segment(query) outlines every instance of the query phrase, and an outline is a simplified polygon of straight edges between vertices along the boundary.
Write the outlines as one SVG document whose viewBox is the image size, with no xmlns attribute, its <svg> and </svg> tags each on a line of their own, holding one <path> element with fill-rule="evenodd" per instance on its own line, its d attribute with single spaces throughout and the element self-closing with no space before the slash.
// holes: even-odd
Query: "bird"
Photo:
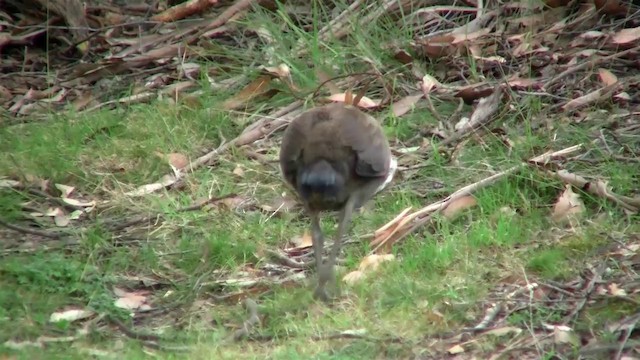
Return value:
<svg viewBox="0 0 640 360">
<path fill-rule="evenodd" d="M 292 120 L 284 132 L 279 153 L 279 161 L 283 178 L 295 191 L 311 221 L 311 233 L 318 281 L 312 297 L 325 302 L 331 301 L 326 289 L 327 282 L 335 285 L 334 267 L 341 248 L 341 243 L 350 223 L 354 210 L 359 209 L 391 181 L 397 164 L 391 153 L 388 140 L 377 120 L 351 104 L 336 102 L 313 108 L 302 113 Z M 339 211 L 339 221 L 333 246 L 326 263 L 321 262 L 324 249 L 324 235 L 320 226 L 320 212 Z"/>
</svg>

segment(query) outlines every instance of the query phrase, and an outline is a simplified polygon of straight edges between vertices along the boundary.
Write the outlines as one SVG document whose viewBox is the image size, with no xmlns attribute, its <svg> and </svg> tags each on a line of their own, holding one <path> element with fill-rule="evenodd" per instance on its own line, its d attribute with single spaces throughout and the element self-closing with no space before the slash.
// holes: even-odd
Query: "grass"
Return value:
<svg viewBox="0 0 640 360">
<path fill-rule="evenodd" d="M 279 216 L 253 210 L 236 212 L 219 206 L 192 212 L 175 211 L 199 199 L 233 193 L 259 204 L 267 204 L 285 190 L 276 168 L 250 160 L 237 148 L 219 157 L 215 167 L 201 169 L 188 176 L 181 191 L 164 191 L 133 201 L 120 193 L 156 180 L 171 170 L 157 154 L 175 152 L 195 157 L 238 135 L 248 121 L 237 114 L 221 110 L 221 102 L 233 93 L 202 95 L 199 107 L 156 103 L 84 114 L 53 114 L 45 123 L 32 123 L 0 129 L 0 151 L 9 155 L 0 158 L 0 173 L 23 179 L 41 178 L 77 187 L 82 193 L 113 202 L 93 220 L 86 221 L 77 246 L 62 250 L 46 250 L 5 255 L 0 262 L 0 344 L 11 339 L 32 340 L 41 335 L 73 335 L 78 328 L 73 324 L 53 325 L 48 320 L 51 313 L 73 305 L 127 319 L 113 304 L 112 289 L 135 277 L 148 278 L 160 283 L 153 293 L 154 306 L 169 310 L 148 321 L 146 326 L 189 347 L 189 358 L 256 358 L 299 359 L 406 358 L 431 352 L 423 337 L 475 324 L 483 315 L 482 301 L 507 279 L 534 278 L 552 280 L 571 279 L 590 262 L 607 242 L 606 233 L 614 231 L 638 232 L 639 226 L 629 227 L 621 209 L 584 193 L 588 219 L 605 214 L 598 222 L 586 222 L 578 234 L 560 237 L 549 219 L 550 208 L 564 185 L 528 168 L 475 194 L 479 205 L 454 221 L 439 219 L 432 226 L 415 233 L 393 249 L 399 260 L 382 267 L 377 276 L 353 287 L 343 286 L 344 300 L 330 307 L 312 302 L 309 286 L 274 286 L 258 300 L 263 320 L 258 332 L 274 337 L 272 341 L 231 343 L 224 340 L 245 318 L 245 310 L 238 304 L 212 301 L 213 294 L 220 290 L 214 281 L 224 276 L 239 276 L 264 260 L 264 250 L 279 247 L 308 228 L 308 219 L 290 214 Z M 372 209 L 355 218 L 351 234 L 366 234 L 390 220 L 407 206 L 420 207 L 460 188 L 542 152 L 592 140 L 591 124 L 567 125 L 558 122 L 554 132 L 531 129 L 530 123 L 543 112 L 538 98 L 526 98 L 516 115 L 499 120 L 514 146 L 509 148 L 492 133 L 463 145 L 453 162 L 448 155 L 435 153 L 409 180 L 397 181 L 375 199 Z M 367 24 L 344 40 L 318 40 L 318 28 L 303 30 L 281 12 L 257 12 L 249 14 L 245 22 L 258 24 L 279 38 L 269 45 L 275 63 L 287 63 L 298 86 L 311 90 L 318 82 L 313 67 L 326 67 L 339 74 L 366 71 L 368 66 L 407 72 L 382 46 L 392 40 L 410 41 L 412 33 L 381 23 Z M 23 358 L 85 358 L 89 351 L 101 350 L 131 359 L 148 357 L 137 341 L 115 337 L 103 329 L 93 329 L 88 336 L 70 346 L 66 343 L 48 345 L 45 350 L 28 347 L 20 351 L 0 347 L 0 351 Z M 417 129 L 431 128 L 438 122 L 422 107 L 398 119 L 385 112 L 377 115 L 395 146 L 414 138 Z M 611 180 L 611 186 L 623 194 L 635 187 L 634 165 L 602 160 L 595 164 L 569 163 L 570 170 Z M 120 239 L 105 229 L 101 219 L 135 213 L 166 213 L 165 222 L 153 229 L 138 229 Z M 409 341 L 394 343 L 365 340 L 310 340 L 313 336 L 363 328 L 372 338 L 401 337 Z M 20 217 L 20 204 L 35 197 L 24 193 L 3 189 L 0 216 L 13 221 Z M 223 49 L 244 66 L 228 69 L 228 75 L 256 76 L 254 59 L 264 54 Z M 623 305 L 616 310 L 595 310 L 579 322 L 585 329 L 629 312 Z M 370 249 L 365 241 L 345 247 L 346 269 L 353 270 Z M 280 93 L 268 106 L 288 105 L 293 97 Z M 308 50 L 308 56 L 291 57 L 291 51 L 300 41 Z M 509 318 L 513 324 L 530 323 L 531 317 L 520 312 Z M 555 321 L 559 313 L 535 313 L 538 320 Z M 269 158 L 276 159 L 277 141 L 266 142 Z M 246 110 L 245 118 L 267 105 L 253 102 Z M 183 354 L 154 351 L 163 358 L 182 358 Z M 326 9 L 314 7 L 311 16 L 324 19 Z M 454 109 L 444 103 L 437 108 L 448 116 Z M 329 218 L 324 225 L 332 229 L 336 222 Z M 238 166 L 244 170 L 242 177 L 233 173 Z M 16 235 L 3 230 L 2 238 Z M 605 158 L 593 148 L 595 158 Z M 284 22 L 286 31 L 275 26 Z"/>
</svg>

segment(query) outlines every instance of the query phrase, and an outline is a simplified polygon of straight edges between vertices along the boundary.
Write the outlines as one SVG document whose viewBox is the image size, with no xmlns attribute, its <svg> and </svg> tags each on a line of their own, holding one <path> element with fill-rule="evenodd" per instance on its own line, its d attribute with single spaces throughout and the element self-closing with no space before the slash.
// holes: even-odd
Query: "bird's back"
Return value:
<svg viewBox="0 0 640 360">
<path fill-rule="evenodd" d="M 380 127 L 372 117 L 351 106 L 335 103 L 309 110 L 293 120 L 285 132 L 282 143 L 280 155 L 280 165 L 286 180 L 292 185 L 311 209 L 322 210 L 335 210 L 342 207 L 349 196 L 368 184 L 383 182 L 389 169 L 390 155 L 388 143 Z"/>
</svg>

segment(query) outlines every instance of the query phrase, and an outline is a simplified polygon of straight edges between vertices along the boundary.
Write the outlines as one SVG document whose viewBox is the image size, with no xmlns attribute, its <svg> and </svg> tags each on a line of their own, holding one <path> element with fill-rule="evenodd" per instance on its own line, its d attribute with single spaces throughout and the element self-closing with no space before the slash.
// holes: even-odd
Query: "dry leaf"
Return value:
<svg viewBox="0 0 640 360">
<path fill-rule="evenodd" d="M 616 85 L 609 85 L 586 94 L 575 99 L 572 99 L 562 106 L 562 109 L 566 111 L 571 111 L 590 105 L 603 99 L 609 95 Z"/>
<path fill-rule="evenodd" d="M 619 31 L 612 37 L 612 41 L 616 44 L 627 44 L 635 41 L 640 39 L 640 26 L 635 28 L 631 28 L 623 29 Z"/>
<path fill-rule="evenodd" d="M 62 192 L 62 196 L 64 197 L 68 197 L 74 190 L 75 189 L 74 187 L 61 184 L 54 184 L 54 186 Z"/>
<path fill-rule="evenodd" d="M 460 345 L 455 345 L 447 350 L 448 352 L 449 353 L 453 355 L 463 353 L 465 352 L 464 348 Z"/>
<path fill-rule="evenodd" d="M 244 205 L 248 203 L 248 199 L 245 198 L 240 196 L 231 196 L 220 200 L 219 203 L 223 205 L 225 207 L 231 210 L 232 210 L 243 207 Z"/>
<path fill-rule="evenodd" d="M 618 285 L 614 283 L 610 283 L 608 287 L 609 291 L 610 294 L 614 296 L 623 297 L 627 296 L 627 294 L 625 290 L 618 287 Z"/>
<path fill-rule="evenodd" d="M 94 201 L 82 201 L 70 198 L 64 197 L 62 197 L 62 200 L 66 203 L 74 206 L 92 208 L 96 206 L 96 202 Z"/>
<path fill-rule="evenodd" d="M 518 335 L 524 331 L 521 329 L 516 327 L 510 326 L 506 326 L 504 327 L 503 327 L 492 329 L 482 334 L 487 335 L 491 335 L 499 337 L 511 334 Z"/>
<path fill-rule="evenodd" d="M 454 38 L 452 42 L 452 44 L 458 44 L 464 42 L 469 42 L 473 40 L 475 40 L 484 36 L 490 33 L 492 29 L 488 28 L 484 28 L 474 32 L 468 33 L 464 32 L 460 32 L 453 34 L 453 31 L 452 33 Z"/>
<path fill-rule="evenodd" d="M 271 91 L 270 83 L 272 78 L 268 75 L 264 75 L 259 77 L 248 85 L 234 96 L 223 103 L 223 108 L 227 110 L 233 110 L 247 105 L 252 100 L 261 95 L 268 95 Z"/>
<path fill-rule="evenodd" d="M 244 171 L 240 165 L 236 165 L 236 166 L 232 172 L 235 175 L 239 177 L 244 177 Z"/>
<path fill-rule="evenodd" d="M 557 344 L 571 344 L 575 346 L 580 346 L 580 340 L 576 333 L 569 329 L 563 327 L 557 326 L 554 329 L 554 342 Z"/>
<path fill-rule="evenodd" d="M 343 278 L 343 280 L 346 284 L 350 285 L 353 285 L 360 281 L 365 277 L 364 273 L 358 270 L 347 273 Z"/>
<path fill-rule="evenodd" d="M 313 242 L 311 234 L 306 231 L 305 231 L 303 235 L 294 237 L 291 241 L 294 245 L 293 249 L 292 247 L 286 250 L 298 249 L 302 249 L 311 247 L 313 244 Z"/>
<path fill-rule="evenodd" d="M 363 95 L 357 105 L 358 107 L 367 108 L 373 108 L 379 105 L 380 101 L 375 101 Z M 326 99 L 336 102 L 340 102 L 349 103 L 348 98 L 350 93 L 346 92 L 348 93 L 343 93 L 333 94 Z"/>
<path fill-rule="evenodd" d="M 166 155 L 167 160 L 169 163 L 171 165 L 177 169 L 181 169 L 185 167 L 189 164 L 189 160 L 187 156 L 183 154 L 179 153 L 170 153 Z"/>
<path fill-rule="evenodd" d="M 70 218 L 64 214 L 61 214 L 54 216 L 54 223 L 59 227 L 66 227 L 70 222 Z"/>
<path fill-rule="evenodd" d="M 161 178 L 160 182 L 148 184 L 143 185 L 132 191 L 125 193 L 126 196 L 136 197 L 141 196 L 152 193 L 158 190 L 174 184 L 179 180 L 179 177 L 174 174 L 166 174 Z"/>
<path fill-rule="evenodd" d="M 420 84 L 421 89 L 423 92 L 426 97 L 427 95 L 431 93 L 433 89 L 437 87 L 441 87 L 442 85 L 437 79 L 430 75 L 426 74 L 427 75 L 424 75 Z"/>
<path fill-rule="evenodd" d="M 51 314 L 49 321 L 52 322 L 66 321 L 71 322 L 82 319 L 87 318 L 95 314 L 91 311 L 83 309 L 70 309 L 62 311 L 58 312 L 55 312 Z"/>
<path fill-rule="evenodd" d="M 436 59 L 445 56 L 455 53 L 457 49 L 452 43 L 455 38 L 453 35 L 447 34 L 445 35 L 436 35 L 422 40 L 422 48 L 426 56 L 432 59 Z"/>
<path fill-rule="evenodd" d="M 584 212 L 585 208 L 583 203 L 578 194 L 575 194 L 572 190 L 571 185 L 567 184 L 563 192 L 556 202 L 553 209 L 552 216 L 552 220 L 559 222 L 572 219 L 580 215 Z"/>
<path fill-rule="evenodd" d="M 472 207 L 477 204 L 476 198 L 470 195 L 466 195 L 456 199 L 450 202 L 446 208 L 442 210 L 442 213 L 445 218 L 451 219 L 460 214 L 464 210 Z"/>
<path fill-rule="evenodd" d="M 58 207 L 54 207 L 56 208 L 48 208 L 46 212 L 45 211 L 45 216 L 49 216 L 52 217 L 64 215 L 64 211 L 60 208 Z"/>
<path fill-rule="evenodd" d="M 21 183 L 18 181 L 7 179 L 0 179 L 0 188 L 15 188 L 21 186 Z"/>
<path fill-rule="evenodd" d="M 618 78 L 611 72 L 607 69 L 599 68 L 598 70 L 600 79 L 604 84 L 605 85 L 612 85 L 618 82 Z"/>
<path fill-rule="evenodd" d="M 414 107 L 413 106 L 424 96 L 421 92 L 420 94 L 407 96 L 392 104 L 391 107 L 393 113 L 397 118 L 405 114 Z"/>
<path fill-rule="evenodd" d="M 140 291 L 128 292 L 124 290 L 118 288 L 114 288 L 114 294 L 119 297 L 115 302 L 115 306 L 120 308 L 129 310 L 144 309 L 149 309 L 150 307 L 147 303 L 146 305 L 147 299 L 148 291 Z"/>
<path fill-rule="evenodd" d="M 343 281 L 348 284 L 352 285 L 358 282 L 363 279 L 368 275 L 376 271 L 383 262 L 395 260 L 395 256 L 392 254 L 388 254 L 382 255 L 372 254 L 374 255 L 369 255 L 364 258 L 359 265 L 358 270 L 350 272 L 343 277 Z"/>
<path fill-rule="evenodd" d="M 284 212 L 289 212 L 298 206 L 298 203 L 295 198 L 288 197 L 283 195 L 273 199 L 267 204 L 260 205 L 260 209 L 267 212 L 277 212 L 275 213 Z"/>
<path fill-rule="evenodd" d="M 261 66 L 260 68 L 267 73 L 283 79 L 288 78 L 291 76 L 290 69 L 286 64 L 280 64 L 279 66 L 275 67 L 267 67 Z"/>
<path fill-rule="evenodd" d="M 361 262 L 359 266 L 359 270 L 365 272 L 371 272 L 377 270 L 381 263 L 394 260 L 395 256 L 392 254 L 387 254 L 381 255 L 373 254 L 365 257 Z"/>
</svg>

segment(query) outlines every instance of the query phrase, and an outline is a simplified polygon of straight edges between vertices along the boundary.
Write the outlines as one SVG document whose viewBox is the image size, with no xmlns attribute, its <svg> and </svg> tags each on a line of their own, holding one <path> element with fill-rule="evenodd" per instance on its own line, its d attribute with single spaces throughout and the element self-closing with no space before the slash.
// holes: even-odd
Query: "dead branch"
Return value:
<svg viewBox="0 0 640 360">
<path fill-rule="evenodd" d="M 51 239 L 60 239 L 63 235 L 63 234 L 34 229 L 23 227 L 16 225 L 10 223 L 0 218 L 0 225 L 12 230 L 27 234 L 39 236 Z"/>
<path fill-rule="evenodd" d="M 429 221 L 432 214 L 444 209 L 454 201 L 460 198 L 471 194 L 527 166 L 528 161 L 518 165 L 459 189 L 448 197 L 444 199 L 429 205 L 413 213 L 397 217 L 374 232 L 371 245 L 376 247 L 371 252 L 371 254 L 375 253 L 384 246 L 388 246 L 401 240 L 408 235 L 412 233 Z M 578 150 L 582 149 L 582 144 L 580 144 L 554 152 L 549 152 L 530 159 L 529 162 L 536 163 L 544 163 L 556 158 L 565 156 Z M 408 213 L 406 209 L 403 213 Z"/>
<path fill-rule="evenodd" d="M 166 22 L 170 22 L 182 19 L 195 14 L 202 12 L 206 10 L 212 6 L 218 3 L 218 0 L 190 0 L 183 3 L 174 6 L 167 9 L 163 12 L 152 17 L 151 20 L 153 21 Z"/>
</svg>

